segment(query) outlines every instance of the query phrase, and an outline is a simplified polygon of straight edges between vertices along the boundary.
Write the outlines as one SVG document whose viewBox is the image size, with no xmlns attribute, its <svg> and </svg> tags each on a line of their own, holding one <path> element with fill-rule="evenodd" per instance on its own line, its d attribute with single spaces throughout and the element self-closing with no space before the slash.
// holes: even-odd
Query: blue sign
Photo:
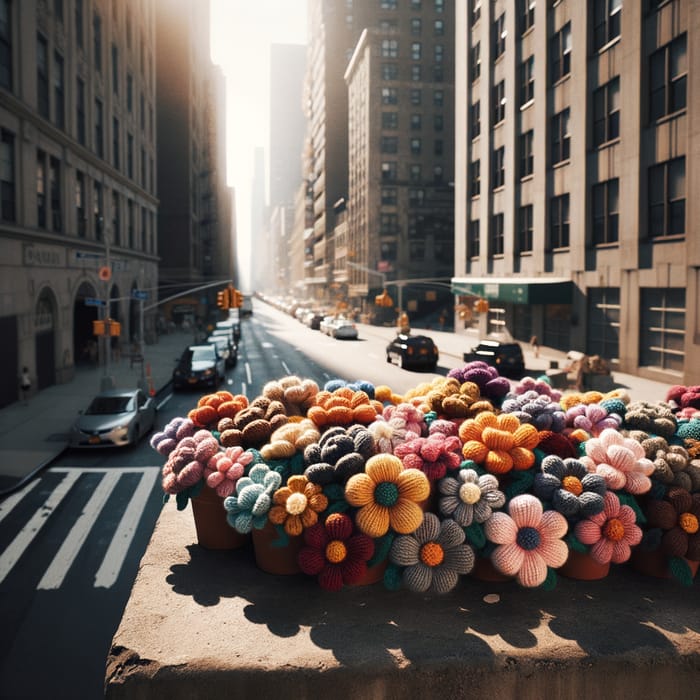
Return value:
<svg viewBox="0 0 700 700">
<path fill-rule="evenodd" d="M 132 298 L 139 300 L 144 300 L 148 299 L 148 293 L 145 291 L 134 289 L 131 293 Z"/>
<path fill-rule="evenodd" d="M 104 257 L 104 254 L 90 252 L 80 251 L 75 251 L 75 257 L 78 259 L 100 259 Z"/>
<path fill-rule="evenodd" d="M 88 306 L 105 306 L 106 304 L 107 303 L 103 300 L 95 298 L 85 298 L 84 303 Z"/>
</svg>

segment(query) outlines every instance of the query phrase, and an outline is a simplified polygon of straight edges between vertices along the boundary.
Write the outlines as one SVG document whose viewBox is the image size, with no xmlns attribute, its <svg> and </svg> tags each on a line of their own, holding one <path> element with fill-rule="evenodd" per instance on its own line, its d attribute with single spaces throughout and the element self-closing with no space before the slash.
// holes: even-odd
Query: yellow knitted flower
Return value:
<svg viewBox="0 0 700 700">
<path fill-rule="evenodd" d="M 286 486 L 279 489 L 273 494 L 273 504 L 268 515 L 270 522 L 276 525 L 282 525 L 289 536 L 300 535 L 304 529 L 316 524 L 318 520 L 318 515 L 328 507 L 328 501 L 320 485 L 310 483 L 304 475 L 294 475 L 288 478 Z"/>
<path fill-rule="evenodd" d="M 503 474 L 513 470 L 526 470 L 534 464 L 535 459 L 533 451 L 539 441 L 539 433 L 532 424 L 522 424 L 514 414 L 501 414 L 497 416 L 491 412 L 482 412 L 472 419 L 464 420 L 459 429 L 459 436 L 463 443 L 462 453 L 464 457 L 484 466 L 492 474 Z"/>
<path fill-rule="evenodd" d="M 369 458 L 366 463 L 364 472 L 351 476 L 345 487 L 345 496 L 348 503 L 359 508 L 356 518 L 357 527 L 365 534 L 375 538 L 385 535 L 390 527 L 399 534 L 408 534 L 414 532 L 422 523 L 423 511 L 418 503 L 427 499 L 430 493 L 429 481 L 424 473 L 416 469 L 405 469 L 400 459 L 392 454 L 378 454 Z"/>
</svg>

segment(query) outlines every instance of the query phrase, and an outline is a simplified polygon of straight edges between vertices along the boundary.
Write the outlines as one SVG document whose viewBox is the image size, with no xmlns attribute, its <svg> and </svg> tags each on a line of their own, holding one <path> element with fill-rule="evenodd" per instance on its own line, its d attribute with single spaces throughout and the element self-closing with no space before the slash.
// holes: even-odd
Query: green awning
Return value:
<svg viewBox="0 0 700 700">
<path fill-rule="evenodd" d="M 544 278 L 534 279 L 530 278 L 519 280 L 515 277 L 506 279 L 502 278 L 479 278 L 463 280 L 453 279 L 451 285 L 452 293 L 456 295 L 474 295 L 488 300 L 524 304 L 545 304 L 549 303 L 568 304 L 572 303 L 573 297 L 573 281 L 559 278 L 548 280 Z"/>
</svg>

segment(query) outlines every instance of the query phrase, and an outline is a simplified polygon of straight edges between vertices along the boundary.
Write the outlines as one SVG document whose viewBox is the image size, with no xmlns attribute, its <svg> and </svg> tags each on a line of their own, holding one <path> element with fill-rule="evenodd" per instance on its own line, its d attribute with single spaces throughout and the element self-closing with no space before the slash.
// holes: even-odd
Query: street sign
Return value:
<svg viewBox="0 0 700 700">
<path fill-rule="evenodd" d="M 139 300 L 147 300 L 149 295 L 148 296 L 148 292 L 136 289 L 134 289 L 131 293 L 132 298 Z"/>
<path fill-rule="evenodd" d="M 85 298 L 84 302 L 86 306 L 105 306 L 106 304 L 107 303 L 103 300 L 95 298 Z"/>
</svg>

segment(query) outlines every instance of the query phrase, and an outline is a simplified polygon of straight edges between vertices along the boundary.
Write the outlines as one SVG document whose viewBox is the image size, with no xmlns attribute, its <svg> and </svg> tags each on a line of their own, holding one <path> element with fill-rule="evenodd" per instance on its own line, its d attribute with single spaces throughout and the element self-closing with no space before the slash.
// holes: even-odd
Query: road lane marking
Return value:
<svg viewBox="0 0 700 700">
<path fill-rule="evenodd" d="M 252 375 L 249 363 L 247 361 L 245 364 L 246 375 L 248 384 L 252 384 Z"/>
<path fill-rule="evenodd" d="M 284 370 L 287 375 L 291 375 L 292 373 L 288 366 L 287 365 L 284 361 L 281 361 L 282 367 L 283 365 Z"/>
<path fill-rule="evenodd" d="M 115 583 L 132 542 L 139 522 L 156 481 L 160 473 L 160 469 L 156 467 L 143 472 L 140 482 L 129 503 L 113 536 L 102 563 L 95 576 L 94 588 L 111 588 Z"/>
<path fill-rule="evenodd" d="M 22 499 L 25 495 L 39 483 L 39 479 L 35 479 L 27 484 L 25 487 L 7 498 L 0 504 L 0 522 L 5 518 Z"/>
<path fill-rule="evenodd" d="M 45 525 L 54 509 L 59 505 L 78 479 L 82 472 L 77 471 L 66 471 L 66 476 L 49 496 L 42 507 L 36 512 L 27 524 L 18 534 L 9 546 L 0 556 L 0 583 L 4 580 L 44 525 Z"/>
</svg>

